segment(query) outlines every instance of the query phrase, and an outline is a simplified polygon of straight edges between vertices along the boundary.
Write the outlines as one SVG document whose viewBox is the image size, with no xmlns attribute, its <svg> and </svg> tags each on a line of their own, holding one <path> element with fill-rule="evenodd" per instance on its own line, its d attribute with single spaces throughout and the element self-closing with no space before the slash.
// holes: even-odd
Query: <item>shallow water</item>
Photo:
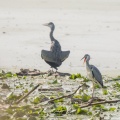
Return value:
<svg viewBox="0 0 120 120">
<path fill-rule="evenodd" d="M 97 109 L 99 110 L 95 110 L 91 107 L 85 108 L 93 113 L 93 115 L 88 115 L 71 113 L 73 110 L 74 112 L 73 106 L 72 108 L 73 105 L 70 98 L 66 98 L 65 97 L 64 102 L 60 102 L 53 104 L 46 104 L 46 103 L 45 99 L 43 103 L 41 102 L 38 104 L 33 104 L 33 101 L 36 97 L 45 96 L 48 98 L 49 98 L 52 96 L 59 97 L 65 95 L 67 95 L 75 91 L 77 87 L 81 84 L 82 84 L 83 80 L 84 79 L 78 78 L 74 80 L 71 79 L 70 80 L 68 76 L 64 76 L 64 77 L 59 76 L 56 78 L 55 76 L 51 76 L 43 75 L 44 76 L 28 77 L 14 77 L 0 80 L 0 113 L 4 108 L 4 113 L 6 113 L 5 111 L 7 108 L 11 103 L 7 104 L 5 102 L 12 91 L 14 95 L 15 94 L 17 95 L 21 94 L 24 95 L 28 93 L 23 92 L 27 89 L 29 91 L 35 86 L 39 83 L 41 83 L 41 85 L 32 93 L 27 97 L 27 102 L 23 100 L 23 101 L 19 103 L 16 107 L 27 105 L 30 105 L 31 107 L 38 108 L 44 108 L 44 110 L 47 114 L 47 116 L 45 116 L 45 119 L 50 120 L 76 120 L 80 119 L 85 120 L 90 120 L 94 115 L 95 113 L 100 111 L 100 108 Z M 113 99 L 119 99 L 119 89 L 115 88 L 113 85 L 117 82 L 119 82 L 119 79 L 118 81 L 112 80 L 112 79 L 108 77 L 104 77 L 103 82 L 104 80 L 104 84 L 107 88 L 108 94 L 106 95 L 104 95 L 101 88 L 96 88 L 95 91 L 95 96 L 101 98 L 108 100 Z M 119 107 L 119 103 L 115 103 L 111 104 L 104 104 L 104 107 L 108 109 L 111 108 L 116 108 L 116 110 L 114 111 L 106 111 L 102 110 L 102 113 L 94 118 L 95 120 L 99 119 L 99 117 L 104 117 L 105 120 L 118 120 L 119 116 L 120 109 Z M 61 116 L 57 116 L 53 113 L 50 112 L 57 106 L 61 106 L 59 105 L 68 107 L 67 108 L 67 114 Z M 83 87 L 74 95 L 79 95 L 83 94 L 83 92 L 91 96 L 92 92 L 92 85 L 91 81 L 89 81 L 85 83 L 89 86 L 87 87 Z M 3 89 L 2 87 L 3 83 L 8 84 L 6 85 L 10 86 L 10 89 Z M 60 88 L 60 90 L 49 90 L 50 88 L 54 89 L 56 88 Z M 43 89 L 48 89 L 47 91 L 41 90 Z M 11 114 L 7 114 L 8 116 L 10 115 L 11 117 Z M 0 117 L 0 119 L 2 115 L 1 113 Z M 38 116 L 35 117 L 38 118 Z"/>
<path fill-rule="evenodd" d="M 46 1 L 40 0 L 31 0 L 21 1 L 11 0 L 11 3 L 9 5 L 7 0 L 3 1 L 0 1 L 1 8 L 0 9 L 0 43 L 0 67 L 8 69 L 15 69 L 17 70 L 21 68 L 34 68 L 39 69 L 44 72 L 50 68 L 41 58 L 41 50 L 44 49 L 49 50 L 50 46 L 49 29 L 41 24 L 51 21 L 55 23 L 56 28 L 54 34 L 55 38 L 60 41 L 63 50 L 70 50 L 71 52 L 69 58 L 65 60 L 65 61 L 59 69 L 59 71 L 69 72 L 73 73 L 78 72 L 85 72 L 85 68 L 83 64 L 80 60 L 86 53 L 90 54 L 92 59 L 91 59 L 90 63 L 98 67 L 103 74 L 107 74 L 115 76 L 119 74 L 120 68 L 120 61 L 119 63 L 120 55 L 120 46 L 119 48 L 120 42 L 120 25 L 119 27 L 120 19 L 120 6 L 119 8 L 120 1 L 118 0 L 114 1 L 110 0 L 109 3 L 105 0 L 99 1 L 91 0 L 93 1 L 85 0 L 86 1 L 76 0 L 77 1 L 70 0 L 68 5 L 68 1 L 61 1 L 61 5 L 54 4 L 55 0 L 50 1 L 44 0 Z"/>
</svg>

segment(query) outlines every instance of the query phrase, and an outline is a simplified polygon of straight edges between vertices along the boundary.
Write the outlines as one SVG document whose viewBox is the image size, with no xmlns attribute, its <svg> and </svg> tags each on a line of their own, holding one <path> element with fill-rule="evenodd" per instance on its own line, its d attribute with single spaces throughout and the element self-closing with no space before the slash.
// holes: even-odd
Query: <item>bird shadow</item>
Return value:
<svg viewBox="0 0 120 120">
<path fill-rule="evenodd" d="M 70 76 L 72 74 L 68 73 L 56 72 L 60 75 L 58 76 L 64 76 L 62 77 L 66 76 Z"/>
</svg>

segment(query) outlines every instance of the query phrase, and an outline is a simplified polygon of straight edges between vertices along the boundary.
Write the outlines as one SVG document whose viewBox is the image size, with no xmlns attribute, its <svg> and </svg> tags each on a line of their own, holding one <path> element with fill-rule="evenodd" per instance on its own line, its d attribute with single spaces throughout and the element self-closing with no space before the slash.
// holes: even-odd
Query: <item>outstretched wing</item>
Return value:
<svg viewBox="0 0 120 120">
<path fill-rule="evenodd" d="M 61 62 L 63 62 L 67 57 L 68 59 L 68 57 L 70 53 L 70 51 L 62 51 L 61 54 Z"/>
<path fill-rule="evenodd" d="M 41 58 L 45 60 L 46 61 L 53 62 L 54 63 L 58 63 L 59 65 L 59 61 L 61 63 L 62 62 L 69 56 L 70 52 L 71 51 L 62 51 L 61 53 L 61 57 L 58 62 L 57 60 L 56 62 L 56 58 L 53 52 L 51 51 L 42 50 L 41 53 Z"/>
<path fill-rule="evenodd" d="M 101 85 L 100 86 L 104 87 L 103 86 L 102 76 L 100 72 L 95 66 L 91 65 L 91 68 L 94 79 L 98 81 L 97 82 Z"/>
<path fill-rule="evenodd" d="M 45 60 L 46 61 L 52 62 L 56 62 L 53 56 L 53 53 L 50 51 L 42 50 L 41 53 L 41 58 Z"/>
</svg>

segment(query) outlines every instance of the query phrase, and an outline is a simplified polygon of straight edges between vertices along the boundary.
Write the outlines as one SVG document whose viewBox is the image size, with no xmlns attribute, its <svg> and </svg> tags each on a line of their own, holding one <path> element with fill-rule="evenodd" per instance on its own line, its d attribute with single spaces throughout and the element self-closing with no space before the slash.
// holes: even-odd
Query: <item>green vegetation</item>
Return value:
<svg viewBox="0 0 120 120">
<path fill-rule="evenodd" d="M 54 113 L 59 116 L 63 115 L 61 114 L 66 114 L 67 110 L 67 108 L 63 106 L 59 106 L 55 108 L 54 108 L 52 112 L 53 113 Z"/>
<path fill-rule="evenodd" d="M 69 78 L 74 80 L 78 78 L 78 79 L 82 79 L 84 82 L 88 82 L 89 80 L 85 77 L 83 76 L 79 73 L 75 74 L 72 74 Z"/>
<path fill-rule="evenodd" d="M 82 107 L 81 105 L 88 103 L 91 98 L 92 91 L 91 87 L 87 87 L 91 85 L 91 81 L 90 81 L 85 77 L 80 74 L 72 74 L 69 78 L 63 77 L 62 76 L 58 77 L 50 75 L 49 76 L 45 75 L 32 77 L 28 76 L 18 76 L 15 74 L 11 72 L 6 72 L 2 71 L 0 74 L 0 87 L 1 91 L 0 98 L 0 120 L 43 120 L 47 119 L 50 120 L 55 118 L 62 119 L 69 119 L 73 115 L 73 119 L 84 119 L 82 118 L 91 119 L 98 119 L 102 116 L 107 114 L 108 116 L 112 117 L 112 114 L 117 114 L 117 112 L 120 112 L 120 107 L 118 103 L 112 104 L 109 103 L 105 104 L 98 104 L 83 108 Z M 119 93 L 120 89 L 120 82 L 115 80 L 111 82 L 110 83 L 107 79 L 104 83 L 107 87 L 102 89 L 96 85 L 95 95 L 99 98 L 103 97 L 101 98 L 108 100 L 116 99 L 120 99 Z M 37 89 L 26 98 L 18 104 L 15 104 L 18 100 L 28 93 L 31 89 L 39 83 L 40 82 L 42 84 L 39 86 L 40 91 Z M 47 101 L 58 98 L 58 97 L 65 96 L 75 91 L 79 85 L 83 84 L 85 82 L 85 86 L 81 87 L 79 91 L 75 94 L 72 96 L 67 97 L 55 100 L 51 102 L 47 103 Z M 49 90 L 44 91 L 44 87 Z M 100 102 L 96 100 L 95 100 L 94 102 Z M 60 88 L 61 89 L 56 89 L 56 88 Z M 50 87 L 51 91 L 49 89 Z"/>
<path fill-rule="evenodd" d="M 84 102 L 85 102 L 89 101 L 91 97 L 88 95 L 84 93 L 81 95 L 75 95 L 74 98 L 76 98 L 80 99 Z"/>
</svg>

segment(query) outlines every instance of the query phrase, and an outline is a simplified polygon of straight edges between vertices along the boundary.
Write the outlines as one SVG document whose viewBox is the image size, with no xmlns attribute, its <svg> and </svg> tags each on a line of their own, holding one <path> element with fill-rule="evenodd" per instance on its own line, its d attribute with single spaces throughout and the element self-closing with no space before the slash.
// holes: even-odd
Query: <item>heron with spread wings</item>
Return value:
<svg viewBox="0 0 120 120">
<path fill-rule="evenodd" d="M 54 38 L 53 34 L 54 28 L 55 30 L 55 25 L 51 22 L 43 25 L 46 26 L 50 27 L 51 30 L 50 33 L 51 44 L 50 51 L 44 50 L 41 51 L 41 55 L 42 59 L 44 59 L 46 63 L 50 65 L 52 69 L 53 68 L 56 69 L 56 73 L 58 69 L 56 68 L 59 67 L 66 58 L 68 58 L 68 57 L 70 53 L 70 51 L 63 51 L 61 50 L 61 46 L 59 42 Z"/>
</svg>

